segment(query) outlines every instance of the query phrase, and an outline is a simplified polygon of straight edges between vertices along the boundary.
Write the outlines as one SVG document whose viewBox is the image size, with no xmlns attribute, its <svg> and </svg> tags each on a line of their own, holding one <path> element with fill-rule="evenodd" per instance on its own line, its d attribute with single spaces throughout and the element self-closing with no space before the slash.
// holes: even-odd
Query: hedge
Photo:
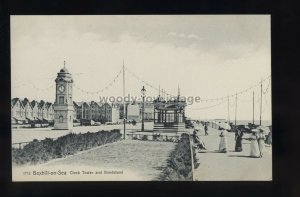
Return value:
<svg viewBox="0 0 300 197">
<path fill-rule="evenodd" d="M 35 139 L 31 142 L 24 146 L 23 149 L 12 148 L 12 163 L 17 165 L 32 164 L 37 164 L 46 162 L 52 159 L 65 157 L 68 155 L 72 155 L 80 151 L 86 150 L 91 148 L 120 140 L 122 135 L 120 134 L 120 130 L 115 130 L 109 131 L 100 131 L 93 133 L 88 132 L 83 134 L 79 133 L 79 134 L 70 133 L 64 136 L 57 138 L 56 140 L 49 138 L 39 141 Z"/>
<path fill-rule="evenodd" d="M 192 181 L 192 166 L 191 157 L 190 144 L 189 135 L 187 134 L 182 134 L 180 141 L 176 145 L 174 150 L 170 153 L 170 157 L 167 161 L 167 166 L 163 169 L 162 173 L 159 178 L 160 180 L 165 181 Z M 195 148 L 192 149 L 194 161 L 194 166 L 198 167 L 199 163 L 197 163 Z"/>
</svg>

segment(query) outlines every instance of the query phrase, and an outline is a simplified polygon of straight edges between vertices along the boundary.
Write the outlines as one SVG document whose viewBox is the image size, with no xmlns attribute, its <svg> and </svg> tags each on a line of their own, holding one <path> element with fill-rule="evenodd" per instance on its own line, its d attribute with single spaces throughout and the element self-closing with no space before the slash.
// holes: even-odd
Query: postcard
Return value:
<svg viewBox="0 0 300 197">
<path fill-rule="evenodd" d="M 13 182 L 44 181 L 272 181 L 272 130 L 271 63 L 271 30 L 270 15 L 19 15 L 11 15 L 11 78 L 12 176 Z"/>
</svg>

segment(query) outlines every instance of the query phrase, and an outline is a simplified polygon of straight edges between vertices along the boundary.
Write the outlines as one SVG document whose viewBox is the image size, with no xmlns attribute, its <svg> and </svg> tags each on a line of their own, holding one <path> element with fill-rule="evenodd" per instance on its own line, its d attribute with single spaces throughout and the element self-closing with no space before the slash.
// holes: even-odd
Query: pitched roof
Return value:
<svg viewBox="0 0 300 197">
<path fill-rule="evenodd" d="M 19 101 L 21 100 L 18 98 L 13 98 L 11 101 L 11 102 L 13 106 Z"/>
<path fill-rule="evenodd" d="M 50 102 L 46 102 L 45 107 L 46 105 L 47 110 L 48 109 L 52 106 L 52 103 Z"/>
<path fill-rule="evenodd" d="M 82 102 L 82 105 L 85 104 L 89 106 L 90 106 L 91 102 Z"/>
<path fill-rule="evenodd" d="M 104 102 L 102 106 L 107 105 L 111 107 L 111 104 L 110 104 L 106 102 L 105 103 Z"/>
<path fill-rule="evenodd" d="M 31 101 L 31 106 L 34 107 L 39 104 L 38 103 L 36 100 L 32 100 L 34 101 Z"/>
<path fill-rule="evenodd" d="M 104 103 L 102 102 L 97 102 L 97 104 L 101 107 L 102 107 Z"/>
<path fill-rule="evenodd" d="M 27 98 L 26 98 L 22 101 L 21 101 L 24 107 L 27 103 L 29 103 L 30 107 L 31 105 L 31 104 Z"/>
<path fill-rule="evenodd" d="M 41 100 L 38 105 L 39 108 L 41 108 L 45 106 L 45 101 Z"/>
<path fill-rule="evenodd" d="M 77 106 L 78 107 L 82 105 L 80 104 L 82 103 L 73 101 L 73 105 Z"/>
<path fill-rule="evenodd" d="M 91 101 L 91 105 L 95 104 L 96 105 L 100 107 L 102 106 L 100 102 Z"/>
</svg>

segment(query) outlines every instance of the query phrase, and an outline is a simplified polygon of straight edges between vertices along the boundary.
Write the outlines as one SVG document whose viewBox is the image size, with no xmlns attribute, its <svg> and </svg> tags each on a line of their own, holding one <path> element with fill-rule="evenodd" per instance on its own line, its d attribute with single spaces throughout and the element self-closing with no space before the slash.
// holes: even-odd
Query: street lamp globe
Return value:
<svg viewBox="0 0 300 197">
<path fill-rule="evenodd" d="M 146 93 L 146 88 L 145 90 L 144 85 L 142 89 L 141 88 L 141 93 L 142 97 L 145 97 Z"/>
</svg>

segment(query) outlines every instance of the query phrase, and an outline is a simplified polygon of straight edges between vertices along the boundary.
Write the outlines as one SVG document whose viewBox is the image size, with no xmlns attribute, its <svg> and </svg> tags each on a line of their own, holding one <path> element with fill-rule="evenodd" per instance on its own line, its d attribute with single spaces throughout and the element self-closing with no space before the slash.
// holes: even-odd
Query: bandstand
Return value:
<svg viewBox="0 0 300 197">
<path fill-rule="evenodd" d="M 154 132 L 159 132 L 166 133 L 168 132 L 173 133 L 185 131 L 185 113 L 186 101 L 178 96 L 176 100 L 170 100 L 166 101 L 159 97 L 154 101 Z"/>
</svg>

